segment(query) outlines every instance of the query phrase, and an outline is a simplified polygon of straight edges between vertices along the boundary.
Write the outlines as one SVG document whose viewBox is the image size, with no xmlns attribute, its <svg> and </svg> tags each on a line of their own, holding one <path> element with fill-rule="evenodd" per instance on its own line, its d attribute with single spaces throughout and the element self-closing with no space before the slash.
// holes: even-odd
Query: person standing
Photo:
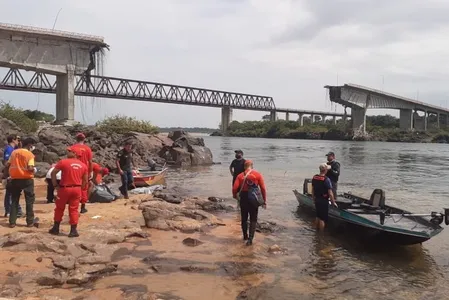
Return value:
<svg viewBox="0 0 449 300">
<path fill-rule="evenodd" d="M 337 207 L 332 189 L 332 184 L 330 178 L 325 175 L 329 171 L 329 167 L 326 163 L 322 163 L 319 167 L 320 174 L 314 176 L 312 180 L 312 195 L 315 206 L 316 213 L 315 226 L 322 231 L 325 227 L 325 225 L 328 221 L 329 199 L 330 199 L 333 205 Z"/>
<path fill-rule="evenodd" d="M 121 177 L 122 185 L 119 189 L 121 193 L 125 199 L 129 199 L 128 191 L 129 185 L 133 185 L 135 188 L 134 183 L 132 171 L 132 168 L 134 164 L 133 160 L 132 145 L 132 141 L 126 141 L 124 147 L 119 151 L 117 155 L 116 166 L 119 173 Z"/>
<path fill-rule="evenodd" d="M 49 234 L 58 235 L 60 231 L 60 224 L 64 214 L 65 206 L 69 204 L 69 216 L 71 228 L 68 237 L 77 237 L 79 236 L 77 228 L 79 217 L 78 209 L 81 199 L 82 191 L 88 184 L 88 168 L 80 159 L 84 153 L 77 147 L 72 146 L 67 148 L 68 153 L 67 158 L 59 161 L 54 168 L 51 174 L 52 183 L 57 190 L 58 196 L 54 213 L 54 226 L 49 230 Z M 56 176 L 58 172 L 62 172 L 61 177 L 60 185 L 58 185 Z"/>
<path fill-rule="evenodd" d="M 232 183 L 233 185 L 236 179 L 239 174 L 244 172 L 244 166 L 245 160 L 243 157 L 243 151 L 239 149 L 240 150 L 235 150 L 235 158 L 231 163 L 229 168 L 230 170 L 231 176 L 233 176 L 233 180 Z"/>
<path fill-rule="evenodd" d="M 91 178 L 93 169 L 92 162 L 93 156 L 91 148 L 85 143 L 86 138 L 84 134 L 79 132 L 76 136 L 76 142 L 77 143 L 72 146 L 76 148 L 75 149 L 79 150 L 80 155 L 79 159 L 86 165 L 88 169 L 89 179 Z M 86 204 L 88 200 L 88 187 L 87 185 L 83 191 L 82 189 L 81 200 L 81 208 L 80 212 L 81 214 L 89 212 L 86 208 Z"/>
<path fill-rule="evenodd" d="M 12 229 L 16 226 L 20 195 L 22 191 L 24 192 L 26 205 L 26 219 L 27 227 L 32 227 L 34 224 L 34 210 L 33 208 L 35 200 L 34 186 L 35 158 L 33 152 L 36 141 L 32 138 L 27 138 L 22 143 L 22 148 L 13 151 L 5 167 L 8 169 L 11 180 L 9 184 L 12 200 L 9 219 L 9 224 Z"/>
<path fill-rule="evenodd" d="M 49 169 L 49 170 L 46 175 L 46 179 L 45 180 L 47 184 L 47 203 L 54 203 L 54 197 L 55 185 L 54 187 L 51 178 L 51 172 L 53 171 L 55 164 Z M 58 172 L 56 175 L 57 183 L 59 186 L 59 183 L 61 179 L 61 172 Z"/>
<path fill-rule="evenodd" d="M 336 161 L 334 152 L 328 152 L 326 155 L 327 159 L 327 163 L 330 167 L 327 172 L 326 175 L 330 180 L 332 184 L 332 188 L 334 197 L 337 198 L 337 194 L 338 182 L 340 174 L 340 165 L 341 164 Z"/>
<path fill-rule="evenodd" d="M 5 166 L 14 150 L 19 148 L 20 143 L 20 139 L 21 138 L 16 135 L 9 135 L 7 138 L 7 144 L 4 149 L 3 156 L 3 165 Z M 5 185 L 5 189 L 4 206 L 5 212 L 4 217 L 6 218 L 10 213 L 11 201 L 12 203 L 11 193 L 8 187 L 10 186 L 7 184 L 9 180 L 9 174 L 8 172 L 4 172 L 3 179 L 6 183 Z M 22 208 L 19 202 L 17 218 L 22 216 Z"/>
<path fill-rule="evenodd" d="M 258 206 L 249 201 L 249 193 L 248 195 L 249 185 L 255 185 L 259 186 L 264 201 L 263 208 L 266 209 L 266 203 L 267 199 L 266 194 L 266 189 L 263 176 L 260 173 L 253 169 L 253 162 L 250 160 L 246 160 L 244 164 L 244 171 L 238 175 L 233 185 L 232 193 L 234 198 L 236 198 L 239 192 L 241 213 L 241 226 L 243 234 L 243 239 L 247 241 L 246 245 L 251 246 L 255 233 L 258 215 Z M 248 233 L 248 214 L 250 218 L 249 236 Z"/>
</svg>

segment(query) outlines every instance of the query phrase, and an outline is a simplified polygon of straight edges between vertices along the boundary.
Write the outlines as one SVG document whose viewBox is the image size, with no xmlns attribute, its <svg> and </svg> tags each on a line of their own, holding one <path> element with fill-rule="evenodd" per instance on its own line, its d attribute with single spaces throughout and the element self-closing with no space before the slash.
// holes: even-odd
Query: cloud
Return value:
<svg viewBox="0 0 449 300">
<path fill-rule="evenodd" d="M 447 57 L 449 25 L 449 2 L 433 0 L 426 1 L 322 0 L 194 0 L 190 1 L 174 0 L 134 0 L 119 2 L 101 0 L 89 1 L 23 0 L 20 7 L 12 0 L 3 0 L 0 18 L 4 22 L 51 28 L 58 10 L 63 7 L 56 24 L 57 29 L 104 36 L 111 49 L 105 62 L 105 75 L 273 96 L 278 107 L 289 107 L 298 109 L 335 110 L 327 99 L 323 85 L 350 82 L 364 85 L 415 98 L 419 89 L 419 99 L 436 105 L 444 105 L 449 93 L 447 86 L 449 63 Z M 220 109 L 132 101 L 77 99 L 76 118 L 91 123 L 107 115 L 122 113 L 151 121 L 160 126 L 217 126 L 220 122 Z M 54 96 L 0 91 L 0 98 L 9 99 L 23 107 L 43 109 L 55 113 Z M 260 119 L 263 113 L 247 111 L 234 111 L 234 119 Z"/>
</svg>

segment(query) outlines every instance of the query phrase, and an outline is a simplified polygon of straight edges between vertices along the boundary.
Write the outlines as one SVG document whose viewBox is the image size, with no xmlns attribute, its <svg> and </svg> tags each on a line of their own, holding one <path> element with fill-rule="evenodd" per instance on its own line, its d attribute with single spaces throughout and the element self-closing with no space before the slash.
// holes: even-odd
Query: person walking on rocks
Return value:
<svg viewBox="0 0 449 300">
<path fill-rule="evenodd" d="M 133 164 L 132 141 L 126 141 L 123 149 L 119 151 L 117 155 L 116 166 L 121 177 L 122 185 L 119 189 L 121 193 L 125 199 L 129 199 L 128 190 L 129 186 L 132 185 L 135 187 L 133 178 L 132 169 Z"/>
<path fill-rule="evenodd" d="M 5 166 L 14 150 L 19 148 L 20 142 L 20 138 L 16 135 L 9 135 L 7 138 L 7 144 L 4 149 L 3 156 L 3 165 Z M 10 209 L 12 201 L 11 194 L 8 183 L 10 180 L 8 172 L 4 172 L 3 179 L 5 183 L 5 189 L 4 206 L 5 212 L 4 217 L 6 218 L 10 213 Z M 18 215 L 19 219 L 22 215 L 22 208 L 19 202 L 17 217 Z M 6 167 L 4 171 L 7 171 Z"/>
<path fill-rule="evenodd" d="M 67 203 L 69 207 L 69 216 L 71 228 L 69 235 L 69 237 L 77 237 L 79 236 L 77 228 L 79 217 L 78 209 L 81 200 L 82 192 L 88 184 L 88 167 L 80 160 L 83 154 L 83 152 L 77 147 L 72 146 L 67 148 L 68 153 L 66 159 L 63 159 L 58 162 L 51 173 L 51 180 L 57 191 L 58 195 L 56 201 L 56 205 L 54 213 L 54 226 L 49 230 L 49 234 L 58 235 L 60 231 L 60 223 L 61 223 Z M 59 185 L 57 184 L 57 172 L 61 172 L 61 180 Z"/>
<path fill-rule="evenodd" d="M 230 170 L 231 176 L 233 176 L 233 180 L 232 183 L 233 185 L 237 177 L 240 173 L 244 172 L 244 166 L 245 160 L 243 157 L 243 151 L 239 149 L 234 151 L 235 153 L 235 158 L 231 163 L 229 168 Z"/>
<path fill-rule="evenodd" d="M 26 138 L 22 144 L 23 148 L 17 149 L 12 152 L 8 161 L 5 167 L 11 179 L 7 186 L 10 189 L 12 201 L 10 210 L 9 223 L 11 228 L 15 228 L 18 212 L 20 195 L 22 191 L 24 192 L 26 205 L 26 217 L 27 227 L 32 227 L 34 225 L 34 210 L 33 208 L 35 200 L 34 185 L 35 161 L 35 157 L 32 152 L 36 143 L 36 141 L 32 138 Z"/>
<path fill-rule="evenodd" d="M 259 204 L 249 200 L 249 191 L 250 187 L 258 186 L 262 195 L 263 201 L 263 208 L 266 209 L 266 202 L 267 198 L 266 193 L 266 189 L 263 176 L 260 173 L 253 169 L 253 162 L 250 160 L 246 160 L 244 164 L 244 172 L 238 175 L 234 183 L 232 191 L 234 198 L 240 197 L 241 217 L 241 226 L 243 234 L 243 239 L 247 241 L 246 245 L 251 246 L 255 233 L 258 215 L 258 210 Z M 249 236 L 248 233 L 248 214 L 250 218 Z"/>
<path fill-rule="evenodd" d="M 92 174 L 93 168 L 92 162 L 93 156 L 91 148 L 85 143 L 86 138 L 84 134 L 83 133 L 79 133 L 76 135 L 76 139 L 77 143 L 72 146 L 76 148 L 75 149 L 79 150 L 80 155 L 82 155 L 78 158 L 87 166 L 89 179 L 92 178 Z M 86 185 L 85 189 L 82 190 L 81 199 L 81 208 L 80 213 L 82 214 L 88 212 L 86 208 L 86 204 L 88 201 L 88 186 Z"/>
</svg>

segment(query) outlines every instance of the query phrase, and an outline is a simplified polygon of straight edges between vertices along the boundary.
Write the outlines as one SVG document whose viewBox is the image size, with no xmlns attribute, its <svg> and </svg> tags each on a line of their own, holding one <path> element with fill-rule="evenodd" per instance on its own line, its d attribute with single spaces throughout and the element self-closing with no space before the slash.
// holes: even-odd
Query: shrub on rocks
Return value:
<svg viewBox="0 0 449 300">
<path fill-rule="evenodd" d="M 29 118 L 25 112 L 21 109 L 13 106 L 9 104 L 0 104 L 0 116 L 11 121 L 17 125 L 24 133 L 35 133 L 38 129 L 39 126 L 36 120 Z"/>
<path fill-rule="evenodd" d="M 116 115 L 111 117 L 106 118 L 103 120 L 96 123 L 97 129 L 104 132 L 110 133 L 125 134 L 131 132 L 136 132 L 148 134 L 153 134 L 158 133 L 158 127 L 152 125 L 151 122 L 137 119 L 132 117 L 128 117 L 120 115 Z"/>
</svg>

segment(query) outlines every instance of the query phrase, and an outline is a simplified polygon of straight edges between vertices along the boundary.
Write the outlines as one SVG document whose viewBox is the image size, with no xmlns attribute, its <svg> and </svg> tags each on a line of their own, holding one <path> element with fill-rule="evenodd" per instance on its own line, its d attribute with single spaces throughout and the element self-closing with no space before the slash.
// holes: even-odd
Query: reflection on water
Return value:
<svg viewBox="0 0 449 300">
<path fill-rule="evenodd" d="M 186 170 L 171 170 L 168 179 L 168 184 L 176 185 L 190 189 L 194 187 L 196 194 L 212 195 L 231 200 L 231 178 L 228 167 L 234 156 L 233 149 L 243 149 L 246 158 L 254 160 L 256 169 L 264 174 L 268 190 L 268 210 L 260 212 L 260 219 L 276 221 L 286 226 L 287 230 L 274 237 L 274 242 L 290 250 L 288 261 L 278 262 L 277 279 L 271 284 L 263 287 L 265 299 L 276 299 L 275 295 L 280 299 L 295 299 L 294 294 L 299 295 L 298 287 L 317 298 L 334 299 L 339 295 L 351 299 L 365 298 L 370 299 L 418 299 L 422 294 L 431 299 L 447 299 L 449 262 L 448 229 L 421 246 L 391 248 L 387 245 L 363 245 L 350 235 L 329 231 L 318 235 L 312 228 L 313 217 L 296 212 L 297 203 L 291 189 L 302 187 L 302 181 L 318 172 L 318 165 L 325 161 L 325 152 L 334 151 L 341 166 L 340 191 L 350 191 L 368 198 L 374 188 L 385 189 L 387 203 L 416 212 L 427 213 L 433 210 L 439 211 L 448 204 L 446 179 L 449 174 L 449 153 L 443 144 L 416 144 L 291 140 L 274 140 L 220 137 L 205 137 L 206 145 L 210 147 L 214 155 L 214 160 L 223 164 Z M 261 253 L 251 253 L 257 257 Z"/>
</svg>

